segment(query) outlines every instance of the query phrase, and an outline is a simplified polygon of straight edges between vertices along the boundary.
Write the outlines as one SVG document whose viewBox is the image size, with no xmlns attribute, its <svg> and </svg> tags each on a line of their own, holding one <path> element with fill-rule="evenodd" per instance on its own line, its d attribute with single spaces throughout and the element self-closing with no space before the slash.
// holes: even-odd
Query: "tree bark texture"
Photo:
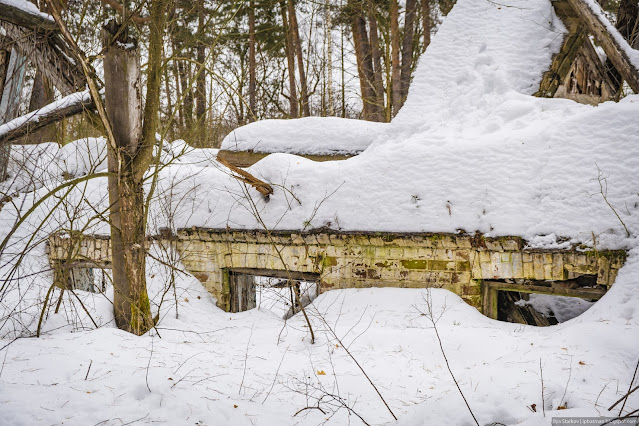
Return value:
<svg viewBox="0 0 639 426">
<path fill-rule="evenodd" d="M 3 55 L 6 65 L 0 64 L 0 73 L 0 77 L 4 82 L 0 96 L 0 123 L 6 123 L 17 117 L 26 68 L 27 59 L 14 47 L 9 54 Z M 5 181 L 8 177 L 8 167 L 11 145 L 6 142 L 0 146 L 0 181 Z"/>
<path fill-rule="evenodd" d="M 390 18 L 392 59 L 391 57 L 392 77 L 391 76 L 392 85 L 392 103 L 393 115 L 396 115 L 401 107 L 401 79 L 400 56 L 399 18 L 398 5 L 398 0 L 390 0 Z"/>
<path fill-rule="evenodd" d="M 380 105 L 376 104 L 375 94 L 373 64 L 371 47 L 363 11 L 363 4 L 359 1 L 351 0 L 350 4 L 351 8 L 351 20 L 354 44 L 358 67 L 358 72 L 363 104 L 363 114 L 365 120 L 376 121 L 380 114 Z"/>
<path fill-rule="evenodd" d="M 422 12 L 423 35 L 424 37 L 423 51 L 425 51 L 429 45 L 431 40 L 431 36 L 430 31 L 431 31 L 430 8 L 430 0 L 421 0 Z"/>
<path fill-rule="evenodd" d="M 207 107 L 205 61 L 205 45 L 202 39 L 205 32 L 205 18 L 204 1 L 200 0 L 198 7 L 198 30 L 199 38 L 196 50 L 197 71 L 196 84 L 196 122 L 197 130 L 193 136 L 196 142 L 195 146 L 203 147 L 208 146 L 207 135 L 206 115 Z"/>
<path fill-rule="evenodd" d="M 140 164 L 141 155 L 145 155 L 145 134 L 142 121 L 142 104 L 139 49 L 135 40 L 123 39 L 110 45 L 111 39 L 119 27 L 112 22 L 103 31 L 105 90 L 105 101 L 106 109 L 113 131 L 116 147 L 109 146 L 108 156 L 109 180 L 109 189 L 114 297 L 114 314 L 118 328 L 139 335 L 143 334 L 153 326 L 146 286 L 146 224 L 144 206 L 143 175 L 138 168 L 145 164 Z M 155 80 L 151 49 L 149 55 L 149 80 Z M 147 92 L 147 102 L 154 103 L 155 92 Z M 153 117 L 145 117 L 153 121 L 146 126 L 154 126 Z"/>
<path fill-rule="evenodd" d="M 373 89 L 374 95 L 372 101 L 375 105 L 375 112 L 372 118 L 375 121 L 381 122 L 385 121 L 384 106 L 384 90 L 382 74 L 381 53 L 378 31 L 377 21 L 377 17 L 375 12 L 374 1 L 369 0 L 369 15 L 370 37 L 373 71 Z"/>
<path fill-rule="evenodd" d="M 251 0 L 249 4 L 248 16 L 249 22 L 249 101 L 249 121 L 252 122 L 256 120 L 256 51 L 255 28 L 255 6 L 253 1 Z"/>
<path fill-rule="evenodd" d="M 295 60 L 294 47 L 295 45 L 293 35 L 288 22 L 287 11 L 287 7 L 284 1 L 280 1 L 280 6 L 284 29 L 286 34 L 286 52 L 288 68 L 289 88 L 290 118 L 299 118 L 299 107 L 296 87 L 295 72 Z"/>
<path fill-rule="evenodd" d="M 301 39 L 299 34 L 299 30 L 295 8 L 292 0 L 288 0 L 289 26 L 289 30 L 291 31 L 293 38 L 293 43 L 298 65 L 298 72 L 300 80 L 300 98 L 302 110 L 302 116 L 310 116 L 310 110 L 308 94 L 308 89 L 303 57 L 303 53 L 301 43 Z"/>
<path fill-rule="evenodd" d="M 413 63 L 414 39 L 414 31 L 416 11 L 416 0 L 406 0 L 406 6 L 404 28 L 402 43 L 401 83 L 401 105 L 403 105 L 406 99 L 411 80 L 412 67 Z"/>
</svg>

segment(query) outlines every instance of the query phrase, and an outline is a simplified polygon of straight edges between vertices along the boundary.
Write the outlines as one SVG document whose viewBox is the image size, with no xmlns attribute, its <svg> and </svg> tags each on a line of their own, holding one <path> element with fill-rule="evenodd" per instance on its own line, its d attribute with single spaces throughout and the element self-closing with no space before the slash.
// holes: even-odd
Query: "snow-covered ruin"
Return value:
<svg viewBox="0 0 639 426">
<path fill-rule="evenodd" d="M 639 94 L 612 101 L 594 46 L 580 34 L 580 25 L 560 19 L 574 0 L 458 0 L 418 65 L 406 104 L 391 123 L 375 125 L 331 118 L 258 122 L 232 132 L 223 143 L 224 151 L 258 153 L 264 157 L 245 170 L 274 190 L 266 197 L 217 162 L 218 149 L 193 149 L 183 141 L 165 142 L 157 152 L 157 194 L 149 203 L 149 293 L 160 325 L 143 337 L 135 337 L 113 328 L 112 287 L 102 293 L 74 292 L 81 308 L 40 317 L 30 303 L 58 286 L 71 290 L 74 285 L 73 269 L 109 268 L 109 225 L 95 216 L 108 210 L 107 177 L 95 178 L 70 188 L 62 201 L 48 192 L 66 179 L 107 171 L 105 140 L 87 139 L 59 148 L 53 144 L 14 148 L 13 176 L 32 160 L 44 168 L 32 192 L 19 177 L 11 182 L 13 210 L 1 209 L 0 220 L 7 245 L 38 241 L 36 248 L 22 255 L 23 275 L 52 268 L 46 278 L 36 274 L 28 289 L 18 288 L 2 302 L 22 320 L 6 320 L 1 331 L 42 323 L 43 338 L 11 341 L 0 369 L 0 404 L 7 423 L 121 424 L 130 421 L 211 424 L 383 423 L 399 418 L 397 424 L 474 424 L 459 394 L 461 389 L 480 424 L 550 425 L 553 417 L 612 415 L 606 409 L 625 393 L 639 353 L 639 210 Z M 583 314 L 553 327 L 536 328 L 496 321 L 499 292 L 526 292 L 583 297 L 598 302 L 567 309 Z M 310 320 L 295 314 L 285 322 L 247 294 L 255 291 L 247 275 L 314 282 L 319 295 L 307 308 Z M 519 302 L 551 311 L 562 303 L 539 299 Z M 343 156 L 341 161 L 316 162 L 302 156 Z M 596 17 L 601 12 L 594 0 L 584 0 Z M 636 54 L 622 46 L 629 64 L 636 63 Z M 339 406 L 325 413 L 326 394 Z M 310 345 L 308 323 L 318 332 Z M 636 394 L 627 403 L 634 410 L 639 402 Z"/>
</svg>

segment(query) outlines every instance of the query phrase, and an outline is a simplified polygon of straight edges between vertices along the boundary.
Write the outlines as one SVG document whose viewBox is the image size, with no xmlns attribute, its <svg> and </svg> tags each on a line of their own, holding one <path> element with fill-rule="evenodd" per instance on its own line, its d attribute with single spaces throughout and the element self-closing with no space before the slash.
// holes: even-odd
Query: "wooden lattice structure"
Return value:
<svg viewBox="0 0 639 426">
<path fill-rule="evenodd" d="M 595 104 L 609 100 L 617 99 L 621 84 L 618 74 L 627 82 L 636 93 L 639 86 L 639 74 L 627 55 L 625 50 L 608 30 L 597 14 L 580 0 L 554 0 L 552 4 L 558 17 L 562 20 L 568 32 L 564 39 L 560 52 L 554 56 L 549 70 L 544 75 L 537 96 L 565 98 L 572 99 L 580 103 Z"/>
</svg>

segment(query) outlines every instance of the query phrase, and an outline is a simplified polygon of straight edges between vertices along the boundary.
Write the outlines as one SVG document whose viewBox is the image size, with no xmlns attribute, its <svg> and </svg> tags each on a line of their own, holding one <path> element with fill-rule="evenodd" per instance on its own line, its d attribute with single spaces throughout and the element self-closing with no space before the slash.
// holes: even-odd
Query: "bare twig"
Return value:
<svg viewBox="0 0 639 426">
<path fill-rule="evenodd" d="M 248 352 L 253 332 L 254 328 L 254 323 L 253 323 L 247 343 L 245 352 L 244 365 L 242 378 L 239 389 L 238 394 L 241 394 L 242 389 L 246 371 L 247 364 Z"/>
<path fill-rule="evenodd" d="M 635 370 L 629 385 L 628 391 L 629 393 L 631 389 L 637 375 L 637 374 L 639 367 L 639 358 L 638 360 L 635 369 Z M 621 416 L 626 403 L 628 398 L 625 398 L 619 412 L 619 416 Z"/>
<path fill-rule="evenodd" d="M 357 360 L 350 351 L 347 346 L 343 344 L 341 340 L 337 335 L 332 327 L 328 323 L 323 316 L 318 313 L 319 318 L 321 319 L 328 330 L 333 337 L 346 352 L 349 356 L 354 362 L 376 392 L 394 419 L 397 420 L 397 418 L 380 392 L 377 387 Z"/>
<path fill-rule="evenodd" d="M 147 388 L 151 394 L 151 391 L 148 381 L 148 374 L 152 357 L 153 353 L 153 336 L 151 336 L 151 351 L 148 362 L 146 370 L 145 379 Z"/>
<path fill-rule="evenodd" d="M 541 400 L 542 406 L 543 415 L 545 418 L 545 403 L 544 390 L 543 373 L 542 362 L 541 357 L 539 363 L 540 368 L 541 388 L 541 396 L 542 402 Z"/>
<path fill-rule="evenodd" d="M 616 210 L 607 199 L 607 179 L 603 176 L 603 172 L 599 168 L 597 164 L 598 176 L 598 181 L 600 188 L 600 193 L 606 203 L 610 208 L 616 216 L 624 228 L 628 239 L 631 235 L 626 225 L 619 215 Z"/>
<path fill-rule="evenodd" d="M 620 403 L 625 400 L 633 393 L 637 390 L 639 389 L 639 385 L 629 391 L 621 398 L 614 403 L 608 410 L 609 411 L 610 411 L 616 406 Z"/>
<path fill-rule="evenodd" d="M 278 376 L 279 372 L 279 371 L 284 360 L 286 354 L 288 350 L 288 346 L 284 352 L 284 353 L 276 371 L 271 387 L 268 392 L 266 396 L 262 402 L 262 404 L 264 404 L 268 398 L 274 386 Z"/>
<path fill-rule="evenodd" d="M 449 372 L 457 388 L 469 411 L 473 419 L 477 426 L 480 426 L 478 421 L 475 416 L 470 406 L 453 373 L 448 360 L 436 325 L 441 315 L 436 319 L 433 312 L 432 300 L 431 298 L 430 289 L 427 289 L 427 294 L 425 298 L 427 308 L 427 312 L 421 312 L 431 323 L 435 332 L 440 348 L 442 354 Z"/>
<path fill-rule="evenodd" d="M 84 380 L 86 381 L 88 378 L 89 373 L 92 365 L 92 360 L 91 360 Z"/>
</svg>

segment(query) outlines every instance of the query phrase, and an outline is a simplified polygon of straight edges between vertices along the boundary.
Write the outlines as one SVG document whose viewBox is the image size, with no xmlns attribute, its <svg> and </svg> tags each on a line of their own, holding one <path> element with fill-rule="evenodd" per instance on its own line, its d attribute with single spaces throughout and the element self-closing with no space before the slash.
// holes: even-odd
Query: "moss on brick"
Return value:
<svg viewBox="0 0 639 426">
<path fill-rule="evenodd" d="M 409 269 L 428 269 L 428 261 L 424 260 L 402 260 L 401 263 L 404 268 Z"/>
</svg>

